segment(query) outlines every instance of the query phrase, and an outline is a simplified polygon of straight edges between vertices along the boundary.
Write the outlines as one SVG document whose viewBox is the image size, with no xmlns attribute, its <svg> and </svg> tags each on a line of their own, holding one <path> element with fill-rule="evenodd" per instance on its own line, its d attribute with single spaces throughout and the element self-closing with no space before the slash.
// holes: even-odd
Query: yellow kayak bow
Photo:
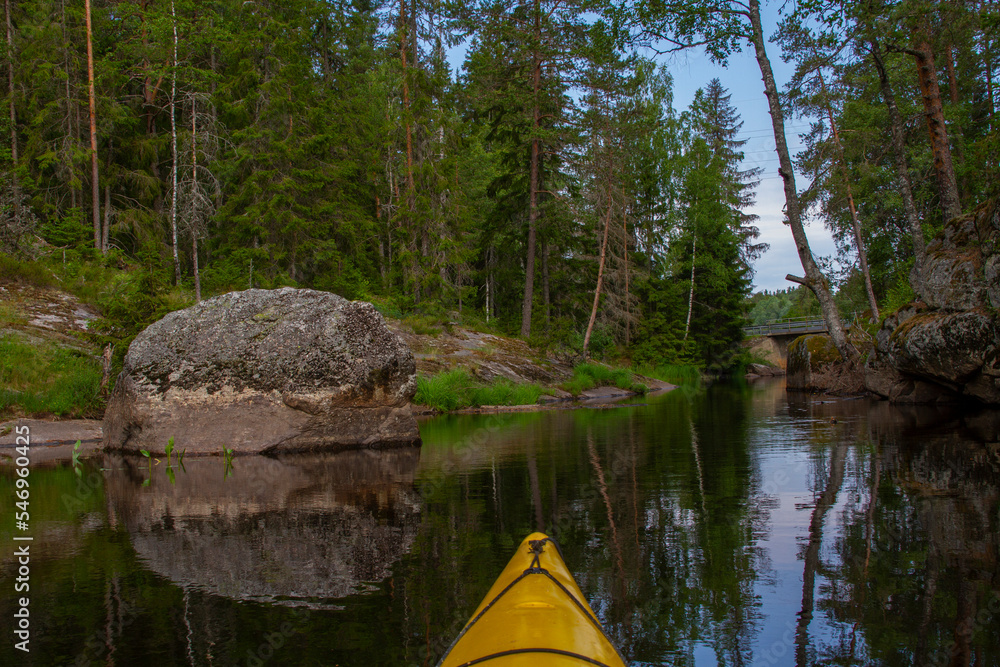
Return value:
<svg viewBox="0 0 1000 667">
<path fill-rule="evenodd" d="M 554 667 L 578 667 L 583 664 L 607 667 L 625 667 L 625 663 L 607 636 L 569 571 L 554 540 L 541 533 L 533 533 L 525 539 L 469 621 L 440 661 L 437 667 L 463 667 L 487 663 L 487 667 L 537 667 L 541 664 Z"/>
</svg>

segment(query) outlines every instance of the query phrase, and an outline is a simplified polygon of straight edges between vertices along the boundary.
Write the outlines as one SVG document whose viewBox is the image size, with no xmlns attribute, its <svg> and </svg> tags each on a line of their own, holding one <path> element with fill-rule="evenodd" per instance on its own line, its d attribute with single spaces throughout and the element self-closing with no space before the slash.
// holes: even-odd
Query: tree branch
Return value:
<svg viewBox="0 0 1000 667">
<path fill-rule="evenodd" d="M 792 282 L 808 287 L 810 286 L 808 279 L 799 277 L 791 274 L 787 274 L 785 278 L 788 281 Z"/>
</svg>

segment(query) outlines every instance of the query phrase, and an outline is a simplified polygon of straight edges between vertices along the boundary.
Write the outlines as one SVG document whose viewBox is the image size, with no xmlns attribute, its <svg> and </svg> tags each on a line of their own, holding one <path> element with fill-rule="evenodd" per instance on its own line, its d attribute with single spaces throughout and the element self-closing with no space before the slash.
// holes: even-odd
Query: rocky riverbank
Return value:
<svg viewBox="0 0 1000 667">
<path fill-rule="evenodd" d="M 929 242 L 920 298 L 885 317 L 872 338 L 857 337 L 857 346 L 861 352 L 860 363 L 844 363 L 826 336 L 814 335 L 800 337 L 789 346 L 788 367 L 788 388 L 794 390 L 864 390 L 895 403 L 925 404 L 942 403 L 1000 405 L 1000 202 L 991 202 L 964 216 L 954 217 L 937 237 Z"/>
<path fill-rule="evenodd" d="M 464 369 L 474 378 L 486 383 L 504 379 L 516 384 L 532 383 L 542 386 L 545 392 L 536 404 L 515 406 L 485 406 L 455 411 L 465 413 L 477 413 L 564 409 L 575 407 L 600 408 L 635 395 L 635 391 L 604 386 L 586 390 L 574 396 L 559 387 L 573 378 L 574 360 L 531 347 L 525 341 L 475 330 L 453 323 L 431 328 L 406 321 L 387 319 L 385 324 L 412 352 L 416 370 L 423 375 L 434 375 L 449 370 Z M 7 317 L 0 324 L 0 334 L 22 340 L 31 345 L 71 346 L 80 354 L 98 360 L 101 352 L 86 341 L 88 322 L 97 316 L 71 296 L 57 289 L 7 283 L 2 286 Z M 0 424 L 0 461 L 11 459 L 16 443 L 15 425 L 30 428 L 34 463 L 68 460 L 74 455 L 85 457 L 101 450 L 106 435 L 100 421 L 51 417 L 46 419 L 10 419 Z M 636 380 L 652 392 L 669 391 L 674 385 L 651 378 L 638 376 Z M 431 408 L 410 404 L 409 409 L 416 417 L 437 414 Z M 77 439 L 82 443 L 74 450 Z M 275 323 L 264 322 L 265 328 Z"/>
</svg>

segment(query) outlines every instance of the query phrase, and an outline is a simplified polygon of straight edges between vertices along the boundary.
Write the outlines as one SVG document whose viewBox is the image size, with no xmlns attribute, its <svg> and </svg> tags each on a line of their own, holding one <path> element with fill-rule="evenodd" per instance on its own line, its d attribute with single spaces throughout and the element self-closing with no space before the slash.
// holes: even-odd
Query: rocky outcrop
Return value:
<svg viewBox="0 0 1000 667">
<path fill-rule="evenodd" d="M 306 450 L 337 450 L 364 447 L 376 448 L 419 443 L 418 427 L 408 408 L 416 386 L 413 355 L 401 339 L 386 328 L 381 316 L 370 303 L 348 301 L 336 295 L 317 291 L 285 288 L 278 290 L 250 290 L 222 295 L 170 314 L 143 331 L 131 344 L 104 417 L 104 444 L 111 449 L 163 451 L 171 436 L 177 449 L 193 453 L 220 453 L 224 445 L 238 453 L 275 453 Z"/>
<path fill-rule="evenodd" d="M 1000 299 L 1000 208 L 995 202 L 949 222 L 942 233 L 929 244 L 925 271 L 923 301 L 911 303 L 885 319 L 875 338 L 875 345 L 865 364 L 865 383 L 870 391 L 896 402 L 910 403 L 953 402 L 973 398 L 985 403 L 1000 404 L 1000 329 L 998 322 Z"/>
<path fill-rule="evenodd" d="M 789 344 L 786 371 L 787 375 L 786 388 L 793 391 L 810 391 L 824 388 L 815 379 L 814 374 L 834 362 L 841 360 L 841 356 L 829 336 L 824 334 L 807 334 L 797 338 Z"/>
</svg>

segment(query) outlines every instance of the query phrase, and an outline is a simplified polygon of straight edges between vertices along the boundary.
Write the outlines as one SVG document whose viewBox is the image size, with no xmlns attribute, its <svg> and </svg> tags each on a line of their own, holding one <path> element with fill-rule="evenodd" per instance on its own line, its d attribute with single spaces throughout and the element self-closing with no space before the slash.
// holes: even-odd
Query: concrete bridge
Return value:
<svg viewBox="0 0 1000 667">
<path fill-rule="evenodd" d="M 773 364 L 785 369 L 787 360 L 787 351 L 789 343 L 800 335 L 815 333 L 826 333 L 828 329 L 824 320 L 816 317 L 795 317 L 775 320 L 759 325 L 744 327 L 743 331 L 746 339 L 756 339 L 748 342 L 756 354 Z"/>
<path fill-rule="evenodd" d="M 806 334 L 819 333 L 828 333 L 828 328 L 822 317 L 806 316 L 800 317 L 778 319 L 758 325 L 744 327 L 743 331 L 746 338 L 757 338 L 757 341 L 750 341 L 751 347 L 760 355 L 772 363 L 785 369 L 787 358 L 787 350 L 789 343 L 799 336 Z M 845 326 L 850 326 L 858 320 L 862 313 L 855 312 L 845 317 L 844 322 Z"/>
</svg>

